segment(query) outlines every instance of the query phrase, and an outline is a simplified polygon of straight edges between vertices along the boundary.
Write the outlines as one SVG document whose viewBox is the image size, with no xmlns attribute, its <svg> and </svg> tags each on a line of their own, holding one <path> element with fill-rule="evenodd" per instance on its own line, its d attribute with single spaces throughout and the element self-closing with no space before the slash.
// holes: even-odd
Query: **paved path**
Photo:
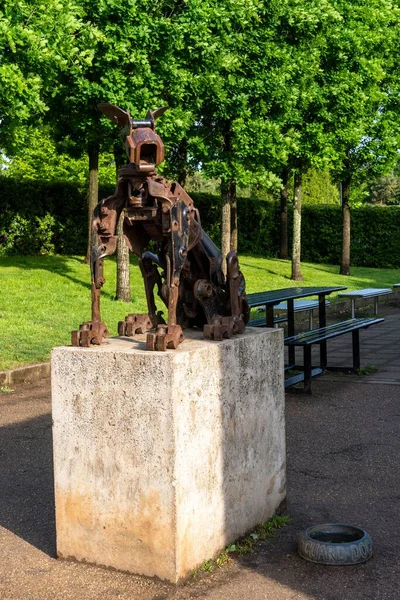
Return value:
<svg viewBox="0 0 400 600">
<path fill-rule="evenodd" d="M 356 376 L 356 380 L 370 384 L 375 383 L 400 385 L 400 308 L 386 305 L 378 316 L 383 316 L 385 321 L 381 323 L 359 331 L 360 341 L 361 368 L 378 368 L 377 372 L 370 374 L 368 378 L 361 379 Z M 352 338 L 351 333 L 331 339 L 327 342 L 328 348 L 328 366 L 352 367 Z M 318 344 L 312 347 L 313 364 L 318 364 L 319 350 Z M 302 357 L 303 353 L 301 348 L 296 348 L 296 359 L 298 364 L 302 364 Z M 343 320 L 349 317 L 336 317 L 336 320 Z M 332 375 L 328 373 L 325 378 L 330 379 Z M 373 316 L 370 311 L 364 316 Z"/>
<path fill-rule="evenodd" d="M 211 573 L 203 574 L 179 588 L 161 582 L 114 571 L 55 559 L 55 537 L 52 471 L 50 395 L 49 379 L 34 385 L 16 386 L 14 393 L 0 393 L 0 600 L 98 600 L 107 599 L 138 600 L 181 600 L 200 598 L 211 600 L 265 599 L 270 600 L 398 600 L 400 596 L 400 510 L 400 472 L 398 466 L 400 451 L 400 311 L 387 309 L 386 322 L 362 333 L 362 363 L 381 367 L 379 372 L 368 376 L 328 375 L 314 380 L 312 396 L 287 393 L 288 510 L 293 522 L 272 540 L 260 544 L 256 552 Z M 296 539 L 299 531 L 310 525 L 330 521 L 350 522 L 365 527 L 373 537 L 375 557 L 366 564 L 350 567 L 326 567 L 305 562 L 296 554 Z M 331 345 L 328 357 L 340 361 L 343 353 L 342 348 Z"/>
</svg>

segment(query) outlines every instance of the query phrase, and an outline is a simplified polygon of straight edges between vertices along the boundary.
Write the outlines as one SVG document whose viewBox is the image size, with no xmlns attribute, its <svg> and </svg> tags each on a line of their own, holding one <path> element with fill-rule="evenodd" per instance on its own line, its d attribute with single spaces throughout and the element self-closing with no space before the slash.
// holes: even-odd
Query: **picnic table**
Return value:
<svg viewBox="0 0 400 600">
<path fill-rule="evenodd" d="M 287 288 L 265 292 L 261 292 L 247 295 L 250 308 L 264 306 L 266 312 L 265 325 L 272 328 L 276 321 L 283 320 L 278 317 L 275 321 L 274 309 L 282 303 L 287 303 L 287 335 L 284 342 L 288 349 L 289 364 L 285 366 L 285 370 L 291 369 L 302 370 L 301 374 L 296 374 L 285 379 L 285 388 L 304 381 L 304 392 L 311 392 L 311 383 L 312 377 L 321 374 L 326 368 L 333 369 L 327 365 L 327 340 L 345 334 L 352 334 L 352 348 L 353 360 L 352 371 L 360 368 L 360 348 L 359 333 L 361 329 L 365 329 L 375 324 L 382 322 L 383 318 L 353 318 L 330 325 L 326 325 L 326 296 L 334 292 L 341 292 L 347 288 L 344 286 L 331 286 L 327 287 L 307 287 Z M 306 297 L 318 296 L 319 320 L 319 328 L 295 334 L 295 301 Z M 320 348 L 320 355 L 319 366 L 313 367 L 312 362 L 311 349 L 314 344 L 318 344 Z M 295 347 L 303 347 L 303 365 L 299 368 L 295 363 Z"/>
<path fill-rule="evenodd" d="M 289 338 L 295 334 L 295 315 L 294 301 L 301 298 L 305 298 L 314 296 L 318 296 L 319 320 L 319 327 L 326 327 L 326 296 L 334 292 L 338 292 L 347 289 L 346 286 L 326 286 L 324 287 L 295 287 L 255 293 L 247 294 L 247 298 L 250 308 L 264 306 L 266 313 L 266 320 L 265 325 L 268 327 L 274 327 L 275 319 L 274 308 L 283 302 L 287 302 L 287 333 Z M 326 342 L 321 342 L 320 348 L 321 362 L 326 365 L 326 357 L 327 351 L 326 346 Z M 295 348 L 293 346 L 289 348 L 289 366 L 295 365 Z"/>
<path fill-rule="evenodd" d="M 361 290 L 350 291 L 338 294 L 339 297 L 348 298 L 351 300 L 351 317 L 355 319 L 355 303 L 356 299 L 361 298 L 363 299 L 368 298 L 374 298 L 374 314 L 377 315 L 378 313 L 378 298 L 381 296 L 390 294 L 393 290 L 389 288 L 366 288 Z"/>
</svg>

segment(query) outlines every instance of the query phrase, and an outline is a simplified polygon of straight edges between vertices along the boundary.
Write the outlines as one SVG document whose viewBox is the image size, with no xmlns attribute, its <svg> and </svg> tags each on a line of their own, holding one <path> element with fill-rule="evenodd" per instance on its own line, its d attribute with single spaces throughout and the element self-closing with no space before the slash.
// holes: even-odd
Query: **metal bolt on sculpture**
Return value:
<svg viewBox="0 0 400 600">
<path fill-rule="evenodd" d="M 132 120 L 128 112 L 110 104 L 100 104 L 99 109 L 123 129 L 122 135 L 129 162 L 119 170 L 119 178 L 114 195 L 102 200 L 94 210 L 93 227 L 98 236 L 99 244 L 92 249 L 91 270 L 92 321 L 81 324 L 79 330 L 72 332 L 72 345 L 88 347 L 92 344 L 99 345 L 108 335 L 107 327 L 100 319 L 100 292 L 103 285 L 103 258 L 115 253 L 117 242 L 116 230 L 120 215 L 124 209 L 123 233 L 129 250 L 139 257 L 139 264 L 143 277 L 148 308 L 148 314 L 129 314 L 118 325 L 119 336 L 131 336 L 148 332 L 146 346 L 148 350 L 164 351 L 168 348 L 176 349 L 183 340 L 183 329 L 190 327 L 202 329 L 205 338 L 219 340 L 243 332 L 249 319 L 249 308 L 245 293 L 245 279 L 240 271 L 236 251 L 227 255 L 227 277 L 223 273 L 221 252 L 201 227 L 199 213 L 190 197 L 176 181 L 172 183 L 157 175 L 156 166 L 164 160 L 164 144 L 155 131 L 155 120 L 166 111 L 166 107 L 149 112 L 144 120 Z M 155 305 L 154 288 L 168 309 L 168 318 L 166 323 Z M 157 247 L 157 254 L 148 249 L 149 242 Z"/>
</svg>

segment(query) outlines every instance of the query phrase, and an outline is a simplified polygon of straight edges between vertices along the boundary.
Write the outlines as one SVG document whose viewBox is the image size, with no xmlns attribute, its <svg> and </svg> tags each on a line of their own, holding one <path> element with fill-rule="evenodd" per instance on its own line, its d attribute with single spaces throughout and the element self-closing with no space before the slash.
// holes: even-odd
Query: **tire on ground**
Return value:
<svg viewBox="0 0 400 600">
<path fill-rule="evenodd" d="M 368 533 L 364 530 L 358 527 L 352 525 L 335 523 L 312 526 L 300 534 L 298 545 L 298 552 L 301 557 L 311 562 L 328 565 L 352 565 L 365 562 L 372 557 L 372 541 Z"/>
</svg>

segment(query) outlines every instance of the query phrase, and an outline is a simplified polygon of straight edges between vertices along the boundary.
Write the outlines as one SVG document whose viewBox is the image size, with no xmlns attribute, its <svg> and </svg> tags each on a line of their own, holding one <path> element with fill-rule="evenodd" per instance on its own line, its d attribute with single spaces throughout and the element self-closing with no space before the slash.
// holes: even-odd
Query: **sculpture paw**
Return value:
<svg viewBox="0 0 400 600">
<path fill-rule="evenodd" d="M 157 325 L 157 332 L 147 334 L 146 349 L 152 351 L 166 351 L 167 349 L 176 349 L 183 340 L 184 338 L 182 328 L 178 325 L 166 326 L 168 325 Z"/>
<path fill-rule="evenodd" d="M 148 314 L 130 314 L 125 317 L 125 320 L 118 323 L 118 336 L 133 336 L 136 334 L 142 334 L 148 331 L 153 328 L 153 324 Z"/>
<path fill-rule="evenodd" d="M 245 324 L 242 317 L 230 316 L 224 317 L 216 316 L 211 323 L 204 326 L 203 334 L 206 339 L 212 339 L 218 341 L 231 338 L 235 334 L 243 333 L 245 329 Z"/>
<path fill-rule="evenodd" d="M 109 333 L 105 324 L 99 321 L 94 321 L 90 322 L 81 323 L 79 330 L 71 331 L 71 345 L 79 347 L 90 347 L 91 344 L 96 345 L 101 345 L 104 340 L 108 337 Z"/>
</svg>

